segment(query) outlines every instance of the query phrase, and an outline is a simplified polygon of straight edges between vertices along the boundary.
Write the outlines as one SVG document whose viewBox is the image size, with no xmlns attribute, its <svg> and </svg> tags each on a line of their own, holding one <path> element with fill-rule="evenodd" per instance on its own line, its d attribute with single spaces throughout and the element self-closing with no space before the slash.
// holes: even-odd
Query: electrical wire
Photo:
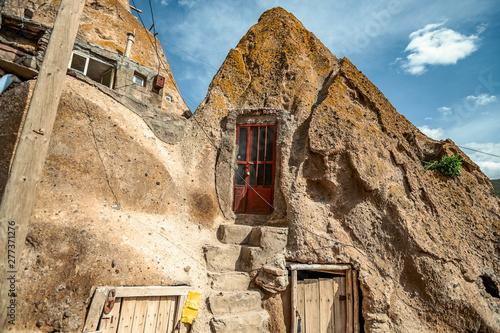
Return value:
<svg viewBox="0 0 500 333">
<path fill-rule="evenodd" d="M 137 12 L 137 16 L 142 25 L 151 44 L 155 50 L 159 63 L 159 66 L 163 67 L 173 86 L 178 88 L 177 89 L 179 90 L 179 94 L 182 99 L 188 108 L 190 108 L 189 107 L 184 98 L 182 93 L 175 83 L 174 79 L 171 74 L 169 70 L 168 71 L 166 67 L 162 60 L 158 50 L 157 46 L 151 39 L 149 35 L 149 31 L 146 28 L 141 16 L 139 12 Z M 134 7 L 138 8 L 136 5 L 134 0 L 131 0 Z M 153 12 L 151 8 L 151 13 L 153 16 Z"/>
<path fill-rule="evenodd" d="M 148 0 L 150 9 L 151 16 L 152 18 L 153 36 L 155 36 L 156 36 L 156 29 L 154 17 L 151 1 L 152 0 Z M 156 51 L 157 49 L 157 38 L 155 37 L 154 43 L 154 47 Z M 159 60 L 158 67 L 158 74 L 159 74 L 161 66 Z"/>
<path fill-rule="evenodd" d="M 217 72 L 217 68 L 216 68 L 212 65 L 206 61 L 197 57 L 194 56 L 190 54 L 186 51 L 175 45 L 167 41 L 165 41 L 165 43 L 170 45 L 176 48 L 184 53 L 189 56 L 204 63 L 208 65 L 216 72 Z"/>
<path fill-rule="evenodd" d="M 463 146 L 457 145 L 459 147 L 463 149 L 467 149 L 473 151 L 487 155 L 493 156 L 495 157 L 499 157 L 500 159 L 500 155 L 497 155 L 485 152 L 471 148 Z"/>
</svg>

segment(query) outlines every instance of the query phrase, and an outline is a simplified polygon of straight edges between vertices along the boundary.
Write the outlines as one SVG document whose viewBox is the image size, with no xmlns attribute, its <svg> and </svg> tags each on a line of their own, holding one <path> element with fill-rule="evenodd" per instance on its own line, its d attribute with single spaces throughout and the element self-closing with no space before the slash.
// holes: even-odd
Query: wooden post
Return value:
<svg viewBox="0 0 500 333">
<path fill-rule="evenodd" d="M 11 172 L 8 179 L 0 206 L 0 278 L 0 308 L 2 309 L 0 319 L 0 332 L 8 324 L 15 324 L 16 313 L 17 273 L 20 268 L 19 262 L 24 248 L 29 222 L 35 199 L 36 185 L 41 175 L 49 144 L 69 60 L 73 47 L 79 24 L 79 19 L 85 5 L 85 0 L 62 0 L 41 68 L 39 72 L 17 148 L 11 167 Z M 8 311 L 3 311 L 9 307 Z"/>
<path fill-rule="evenodd" d="M 358 333 L 360 332 L 359 311 L 360 304 L 359 303 L 358 282 L 358 272 L 355 270 L 353 270 L 353 298 L 354 314 L 353 318 L 354 324 L 353 322 L 354 329 L 354 333 Z"/>
<path fill-rule="evenodd" d="M 292 302 L 291 313 L 291 332 L 293 333 L 297 333 L 297 320 L 296 316 L 297 310 L 297 292 L 296 288 L 297 284 L 297 272 L 296 270 L 292 270 L 292 274 L 291 295 Z"/>
<path fill-rule="evenodd" d="M 102 312 L 109 294 L 109 289 L 106 287 L 98 287 L 95 292 L 93 296 L 91 305 L 84 325 L 83 332 L 87 332 L 96 331 L 98 327 Z"/>
<path fill-rule="evenodd" d="M 346 284 L 346 332 L 349 333 L 353 333 L 353 303 L 352 286 L 353 282 L 352 275 L 352 269 L 350 269 L 346 271 L 345 286 Z"/>
</svg>

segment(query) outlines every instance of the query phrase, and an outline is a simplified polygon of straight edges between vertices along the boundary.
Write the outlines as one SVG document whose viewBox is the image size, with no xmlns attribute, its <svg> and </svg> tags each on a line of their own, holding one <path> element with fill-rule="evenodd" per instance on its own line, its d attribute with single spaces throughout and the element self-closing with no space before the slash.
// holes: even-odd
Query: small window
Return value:
<svg viewBox="0 0 500 333">
<path fill-rule="evenodd" d="M 24 18 L 28 19 L 32 19 L 34 14 L 34 11 L 30 9 L 25 9 L 24 12 Z"/>
<path fill-rule="evenodd" d="M 144 87 L 145 85 L 145 78 L 139 74 L 135 73 L 133 77 L 133 82 L 138 85 Z"/>
<path fill-rule="evenodd" d="M 88 64 L 88 58 L 75 53 L 73 53 L 71 62 L 70 67 L 70 68 L 82 73 L 85 75 L 86 73 L 87 68 Z"/>
<path fill-rule="evenodd" d="M 172 102 L 172 98 L 169 96 L 165 96 L 165 100 L 168 102 Z"/>
<path fill-rule="evenodd" d="M 114 79 L 114 66 L 97 59 L 87 56 L 73 52 L 70 60 L 68 68 L 69 68 L 89 77 L 93 80 L 111 88 L 113 87 Z"/>
</svg>

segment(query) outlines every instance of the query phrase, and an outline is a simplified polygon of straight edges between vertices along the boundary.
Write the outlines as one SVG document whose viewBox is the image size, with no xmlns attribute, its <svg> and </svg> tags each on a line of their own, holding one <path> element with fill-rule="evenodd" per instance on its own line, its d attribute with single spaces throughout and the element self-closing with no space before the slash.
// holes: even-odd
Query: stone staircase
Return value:
<svg viewBox="0 0 500 333">
<path fill-rule="evenodd" d="M 208 246 L 204 248 L 207 267 L 211 281 L 212 292 L 208 297 L 208 304 L 213 316 L 210 324 L 213 333 L 239 332 L 254 333 L 266 333 L 269 315 L 261 306 L 262 291 L 250 289 L 255 283 L 261 271 L 267 267 L 266 272 L 282 268 L 284 269 L 284 251 L 286 247 L 288 229 L 272 227 L 255 227 L 243 225 L 221 224 L 218 230 L 218 238 L 221 243 L 216 246 Z"/>
</svg>

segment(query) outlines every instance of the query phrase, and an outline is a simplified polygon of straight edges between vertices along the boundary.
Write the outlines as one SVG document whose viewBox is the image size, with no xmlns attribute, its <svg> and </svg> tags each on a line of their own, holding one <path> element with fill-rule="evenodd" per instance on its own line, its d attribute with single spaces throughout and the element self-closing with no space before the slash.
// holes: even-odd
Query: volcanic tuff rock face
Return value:
<svg viewBox="0 0 500 333">
<path fill-rule="evenodd" d="M 230 53 L 211 83 L 207 96 L 194 115 L 221 141 L 222 156 L 229 157 L 232 153 L 224 134 L 228 129 L 226 125 L 241 109 L 272 108 L 292 116 L 278 141 L 279 158 L 275 198 L 283 198 L 284 203 L 277 203 L 290 219 L 320 235 L 354 245 L 367 256 L 360 254 L 356 249 L 320 239 L 288 222 L 290 228 L 287 259 L 304 262 L 340 262 L 352 264 L 359 272 L 363 301 L 362 312 L 367 332 L 411 331 L 448 332 L 470 330 L 476 332 L 496 332 L 500 330 L 500 297 L 498 293 L 500 282 L 500 205 L 489 180 L 469 158 L 451 141 L 435 141 L 425 136 L 404 117 L 400 115 L 378 89 L 347 59 L 338 59 L 292 15 L 279 7 L 264 13 L 257 24 L 253 26 Z M 423 162 L 438 159 L 445 154 L 459 154 L 464 160 L 463 173 L 454 179 L 423 169 Z M 227 173 L 231 169 L 223 167 L 225 173 L 216 179 L 233 179 Z M 282 325 L 275 323 L 271 330 L 278 331 Z M 270 302 L 265 309 L 273 308 Z"/>
<path fill-rule="evenodd" d="M 183 165 L 181 156 L 189 154 L 159 140 L 143 119 L 112 98 L 83 81 L 67 75 L 42 177 L 37 187 L 37 199 L 30 222 L 30 228 L 19 274 L 15 332 L 82 332 L 92 286 L 114 285 L 190 285 L 196 290 L 202 290 L 207 283 L 206 268 L 198 263 L 203 261 L 202 247 L 207 242 L 216 242 L 215 234 L 209 227 L 217 221 L 215 194 L 212 185 L 193 180 L 186 172 L 194 174 L 188 165 Z M 35 82 L 25 82 L 0 95 L 0 110 L 8 110 L 7 125 L 16 123 L 24 112 L 26 97 L 30 95 Z M 17 136 L 18 128 L 2 127 L 8 138 Z M 202 306 L 200 325 L 206 312 Z M 2 177 L 7 172 L 2 163 Z M 1 177 L 0 186 L 5 186 Z"/>
<path fill-rule="evenodd" d="M 203 290 L 207 277 L 203 263 L 202 246 L 216 239 L 210 225 L 218 221 L 214 188 L 198 176 L 195 183 L 190 165 L 183 165 L 182 158 L 191 155 L 155 136 L 154 114 L 149 115 L 131 110 L 134 104 L 105 87 L 98 87 L 87 79 L 67 75 L 43 173 L 37 188 L 36 200 L 19 274 L 15 328 L 10 325 L 11 332 L 82 332 L 93 285 L 190 285 L 196 290 Z M 123 52 L 128 31 L 136 30 L 136 39 L 130 59 L 154 69 L 158 68 L 156 53 L 142 26 L 121 2 L 87 2 L 79 31 L 79 37 L 115 53 Z M 35 81 L 12 85 L 0 97 L 0 127 L 2 135 L 0 154 L 0 195 L 4 189 L 12 157 Z M 31 5 L 35 6 L 34 20 L 52 25 L 58 2 L 32 2 L 28 4 L 9 1 L 6 5 L 6 13 L 24 16 L 18 10 Z M 161 110 L 173 113 L 161 115 L 157 118 L 177 117 L 166 126 L 188 121 L 178 116 L 187 109 L 173 80 L 167 78 L 165 88 L 174 98 L 171 107 Z M 199 319 L 200 326 L 207 322 L 203 305 Z M 168 71 L 168 66 L 158 42 L 159 52 Z M 197 235 L 188 242 L 190 235 Z"/>
<path fill-rule="evenodd" d="M 348 61 L 335 58 L 295 17 L 280 8 L 268 11 L 231 52 L 213 80 L 208 95 L 194 115 L 215 140 L 222 152 L 216 152 L 192 118 L 182 141 L 174 145 L 160 141 L 142 119 L 118 101 L 81 80 L 67 76 L 33 214 L 19 278 L 17 330 L 81 332 L 91 285 L 166 285 L 187 284 L 206 294 L 210 289 L 202 246 L 219 243 L 214 234 L 219 224 L 236 222 L 230 208 L 233 175 L 220 157 L 234 154 L 234 123 L 242 116 L 259 117 L 254 109 L 265 108 L 264 116 L 278 119 L 276 205 L 291 219 L 320 235 L 357 246 L 366 256 L 349 247 L 340 246 L 308 234 L 274 213 L 268 220 L 269 224 L 289 227 L 286 257 L 292 261 L 325 263 L 350 263 L 359 271 L 365 326 L 367 332 L 455 332 L 467 327 L 472 331 L 493 332 L 500 330 L 498 285 L 500 277 L 499 257 L 500 207 L 488 178 L 450 141 L 429 140 L 395 110 L 374 85 Z M 112 51 L 125 44 L 117 37 L 135 27 L 143 29 L 120 2 L 89 2 L 79 36 Z M 23 83 L 0 95 L 0 111 L 19 112 L 1 119 L 14 122 L 21 118 L 34 83 Z M 449 178 L 423 170 L 422 163 L 448 153 L 460 153 L 466 165 L 458 178 Z M 270 314 L 270 332 L 284 332 L 280 293 L 266 297 L 264 307 Z M 144 58 L 132 51 L 132 59 L 154 68 L 152 52 L 145 36 L 136 38 L 135 51 L 147 53 Z M 209 312 L 204 301 L 192 332 L 209 332 Z M 34 18 L 52 18 L 49 4 L 40 4 Z M 8 128 L 9 138 L 18 136 L 18 127 Z M 98 25 L 111 39 L 98 37 Z M 176 106 L 179 115 L 185 109 L 183 103 Z M 434 310 L 429 303 L 445 313 Z"/>
</svg>

